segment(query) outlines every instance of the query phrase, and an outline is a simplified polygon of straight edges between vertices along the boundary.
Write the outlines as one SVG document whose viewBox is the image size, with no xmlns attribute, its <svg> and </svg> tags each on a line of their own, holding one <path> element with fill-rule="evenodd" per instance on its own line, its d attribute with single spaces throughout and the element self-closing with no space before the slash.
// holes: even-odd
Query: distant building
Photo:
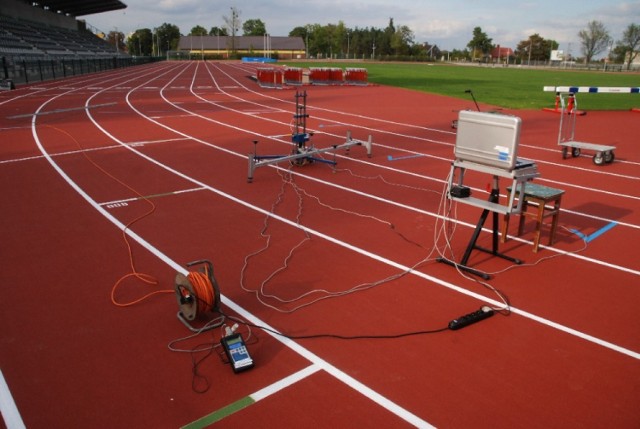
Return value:
<svg viewBox="0 0 640 429">
<path fill-rule="evenodd" d="M 235 50 L 236 56 L 267 57 L 277 59 L 306 59 L 306 48 L 303 39 L 299 37 L 261 36 L 221 36 L 181 36 L 178 47 L 178 52 L 192 56 L 229 58 Z"/>
<path fill-rule="evenodd" d="M 498 46 L 491 50 L 491 60 L 494 61 L 503 61 L 501 60 L 507 61 L 511 58 L 513 57 L 514 53 L 512 49 L 510 48 L 502 47 Z"/>
</svg>

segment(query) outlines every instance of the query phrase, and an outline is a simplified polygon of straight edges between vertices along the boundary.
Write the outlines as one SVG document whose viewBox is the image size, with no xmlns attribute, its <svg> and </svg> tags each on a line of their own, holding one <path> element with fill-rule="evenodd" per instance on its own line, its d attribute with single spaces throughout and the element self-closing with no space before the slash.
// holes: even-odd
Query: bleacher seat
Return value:
<svg viewBox="0 0 640 429">
<path fill-rule="evenodd" d="M 112 45 L 92 33 L 85 31 L 75 31 L 63 28 L 54 27 L 34 22 L 21 20 L 0 14 L 0 52 L 3 56 L 14 57 L 19 60 L 41 59 L 42 58 L 63 59 L 67 58 L 72 59 L 91 57 L 96 58 L 128 57 L 129 55 L 123 52 L 115 52 Z"/>
</svg>

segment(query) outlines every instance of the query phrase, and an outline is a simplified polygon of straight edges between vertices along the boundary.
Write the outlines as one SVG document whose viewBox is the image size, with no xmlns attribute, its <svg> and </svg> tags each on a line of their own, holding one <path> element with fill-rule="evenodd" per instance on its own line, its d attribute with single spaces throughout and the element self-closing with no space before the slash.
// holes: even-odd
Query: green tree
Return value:
<svg viewBox="0 0 640 429">
<path fill-rule="evenodd" d="M 166 23 L 166 22 L 159 27 L 155 29 L 154 52 L 158 55 L 164 55 L 168 51 L 174 50 L 178 47 L 178 43 L 180 40 L 180 29 L 175 25 Z"/>
<path fill-rule="evenodd" d="M 372 28 L 348 28 L 342 20 L 335 24 L 322 25 L 318 24 L 308 24 L 303 27 L 297 26 L 289 33 L 289 37 L 302 37 L 305 41 L 307 51 L 310 57 L 336 57 L 345 58 L 348 54 L 348 58 L 383 58 L 392 55 L 407 57 L 413 57 L 426 58 L 423 44 L 415 44 L 413 31 L 407 26 L 395 26 L 392 18 L 390 18 L 389 25 L 384 29 Z M 432 50 L 432 54 L 435 58 L 441 54 L 437 47 Z"/>
<path fill-rule="evenodd" d="M 227 28 L 222 28 L 215 26 L 210 28 L 208 35 L 209 34 L 211 36 L 228 36 L 228 33 Z"/>
<path fill-rule="evenodd" d="M 305 40 L 308 34 L 308 29 L 309 28 L 305 27 L 298 26 L 289 32 L 288 36 L 291 37 L 301 37 Z"/>
<path fill-rule="evenodd" d="M 153 44 L 153 35 L 150 29 L 145 28 L 143 29 L 138 29 L 128 38 L 127 43 L 127 48 L 128 52 L 132 55 L 141 56 L 149 56 L 152 54 Z"/>
<path fill-rule="evenodd" d="M 106 41 L 113 46 L 118 52 L 124 51 L 126 47 L 125 42 L 125 37 L 123 33 L 118 31 L 110 31 L 107 35 Z"/>
<path fill-rule="evenodd" d="M 640 25 L 636 24 L 630 24 L 624 32 L 622 40 L 618 42 L 618 46 L 623 49 L 621 50 L 624 52 L 623 57 L 626 61 L 628 71 L 631 67 L 631 65 L 637 56 L 640 50 Z"/>
<path fill-rule="evenodd" d="M 371 45 L 371 32 L 367 29 L 361 29 L 357 27 L 350 32 L 350 47 L 351 57 L 356 58 L 363 58 L 368 55 L 370 55 Z"/>
<path fill-rule="evenodd" d="M 411 47 L 414 43 L 414 34 L 408 26 L 399 26 L 395 32 L 392 36 L 391 41 L 391 47 L 395 55 L 407 55 L 411 52 Z"/>
<path fill-rule="evenodd" d="M 388 26 L 381 32 L 376 36 L 376 54 L 380 56 L 390 55 L 393 53 L 392 44 L 392 40 L 393 36 L 396 32 L 393 18 L 390 18 Z"/>
<path fill-rule="evenodd" d="M 324 27 L 319 24 L 308 24 L 306 28 L 308 39 L 309 44 L 307 48 L 310 56 L 317 57 L 322 55 L 329 50 L 328 38 L 326 36 L 327 32 L 325 27 Z"/>
<path fill-rule="evenodd" d="M 450 53 L 450 59 L 454 61 L 467 60 L 471 59 L 471 56 L 469 51 L 465 49 L 466 50 L 453 49 Z"/>
<path fill-rule="evenodd" d="M 626 57 L 627 49 L 623 46 L 621 44 L 617 44 L 612 50 L 609 54 L 609 60 L 615 63 L 624 64 L 626 61 Z"/>
<path fill-rule="evenodd" d="M 520 59 L 522 63 L 529 62 L 529 60 L 538 61 L 546 61 L 550 59 L 551 51 L 557 49 L 559 45 L 555 40 L 546 40 L 536 33 L 532 35 L 526 40 L 522 40 L 517 46 L 514 55 Z"/>
<path fill-rule="evenodd" d="M 188 35 L 193 36 L 205 36 L 208 34 L 206 29 L 203 27 L 199 25 L 197 25 L 193 27 Z"/>
<path fill-rule="evenodd" d="M 376 39 L 383 31 L 373 28 L 359 28 L 357 27 L 349 32 L 349 49 L 353 58 L 371 58 L 373 55 L 373 50 Z"/>
<path fill-rule="evenodd" d="M 473 38 L 466 46 L 472 50 L 472 60 L 475 60 L 480 53 L 482 56 L 487 55 L 491 50 L 493 46 L 492 43 L 492 39 L 487 36 L 487 34 L 482 31 L 481 27 L 475 27 L 473 31 Z"/>
<path fill-rule="evenodd" d="M 339 33 L 338 25 L 333 24 L 329 24 L 324 27 L 324 36 L 327 40 L 327 49 L 325 52 L 327 58 L 333 58 L 340 52 Z"/>
<path fill-rule="evenodd" d="M 581 45 L 581 51 L 585 59 L 585 64 L 588 64 L 592 59 L 592 58 L 601 53 L 610 45 L 612 39 L 603 23 L 599 21 L 593 20 L 588 23 L 586 28 L 580 31 L 578 35 Z"/>
<path fill-rule="evenodd" d="M 243 36 L 263 36 L 267 34 L 266 27 L 263 21 L 259 19 L 249 19 L 244 22 L 242 26 L 243 30 Z"/>
</svg>

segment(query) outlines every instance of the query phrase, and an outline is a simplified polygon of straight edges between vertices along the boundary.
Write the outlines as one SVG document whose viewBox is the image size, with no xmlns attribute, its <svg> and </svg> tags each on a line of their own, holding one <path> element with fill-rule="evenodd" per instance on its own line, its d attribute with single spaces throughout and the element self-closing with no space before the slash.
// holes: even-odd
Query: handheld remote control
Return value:
<svg viewBox="0 0 640 429">
<path fill-rule="evenodd" d="M 240 334 L 233 334 L 222 338 L 221 343 L 229 360 L 233 370 L 235 373 L 246 370 L 253 367 L 254 365 L 253 361 L 249 354 L 242 337 Z"/>
</svg>

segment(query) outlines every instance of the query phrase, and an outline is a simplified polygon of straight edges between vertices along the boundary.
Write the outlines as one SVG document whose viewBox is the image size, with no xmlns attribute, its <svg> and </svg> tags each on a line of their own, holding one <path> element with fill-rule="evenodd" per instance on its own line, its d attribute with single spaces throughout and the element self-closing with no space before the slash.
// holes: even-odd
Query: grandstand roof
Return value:
<svg viewBox="0 0 640 429">
<path fill-rule="evenodd" d="M 55 12 L 61 12 L 76 17 L 112 11 L 126 8 L 128 6 L 119 0 L 38 0 L 37 3 L 41 6 Z"/>
</svg>

